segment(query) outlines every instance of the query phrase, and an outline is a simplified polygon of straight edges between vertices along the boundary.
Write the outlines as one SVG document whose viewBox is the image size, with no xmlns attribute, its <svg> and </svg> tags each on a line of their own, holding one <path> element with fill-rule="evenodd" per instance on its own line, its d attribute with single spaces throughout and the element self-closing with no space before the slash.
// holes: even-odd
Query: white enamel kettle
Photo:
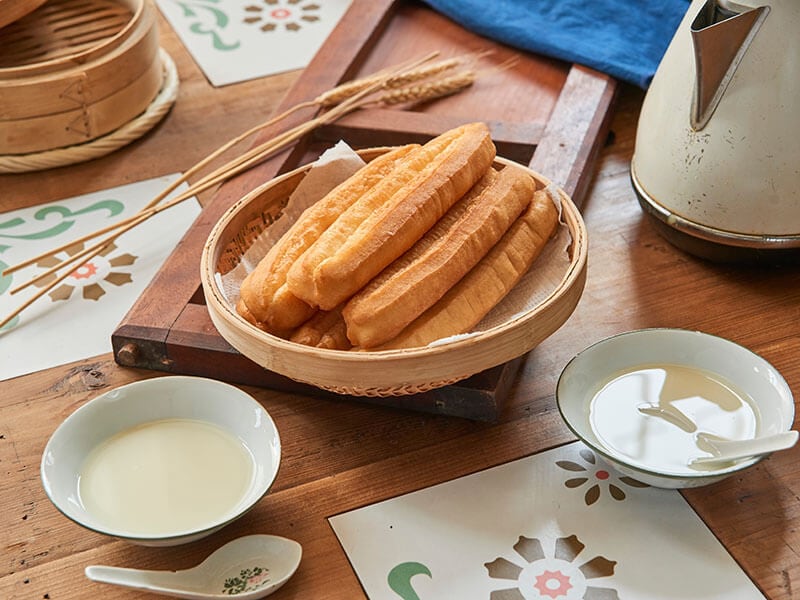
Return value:
<svg viewBox="0 0 800 600">
<path fill-rule="evenodd" d="M 675 34 L 646 93 L 639 119 L 631 172 L 632 182 L 644 212 L 652 217 L 662 235 L 688 252 L 715 260 L 784 259 L 800 265 L 800 0 L 694 0 Z"/>
</svg>

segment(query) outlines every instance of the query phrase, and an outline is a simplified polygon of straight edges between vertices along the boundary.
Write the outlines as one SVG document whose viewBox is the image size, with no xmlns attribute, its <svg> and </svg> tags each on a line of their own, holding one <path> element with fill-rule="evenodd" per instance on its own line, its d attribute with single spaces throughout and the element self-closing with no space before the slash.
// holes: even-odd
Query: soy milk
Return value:
<svg viewBox="0 0 800 600">
<path fill-rule="evenodd" d="M 680 474 L 697 472 L 687 464 L 691 459 L 711 455 L 698 444 L 696 434 L 700 431 L 731 439 L 745 439 L 755 437 L 757 430 L 757 415 L 748 396 L 709 372 L 696 368 L 670 364 L 666 365 L 641 365 L 617 374 L 604 384 L 590 402 L 590 425 L 601 444 L 625 456 L 630 463 Z"/>
<path fill-rule="evenodd" d="M 243 442 L 218 426 L 201 421 L 186 419 L 164 419 L 140 425 L 117 434 L 92 451 L 86 459 L 79 477 L 79 497 L 85 509 L 110 528 L 127 531 L 134 535 L 160 535 L 197 529 L 228 516 L 248 491 L 255 474 L 253 457 Z"/>
</svg>

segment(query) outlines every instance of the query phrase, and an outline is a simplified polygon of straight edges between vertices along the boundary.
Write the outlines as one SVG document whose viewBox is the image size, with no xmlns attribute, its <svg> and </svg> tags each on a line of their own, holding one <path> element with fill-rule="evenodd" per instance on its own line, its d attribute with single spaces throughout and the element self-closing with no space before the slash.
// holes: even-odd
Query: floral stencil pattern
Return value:
<svg viewBox="0 0 800 600">
<path fill-rule="evenodd" d="M 303 68 L 309 64 L 330 34 L 350 8 L 353 0 L 155 0 L 162 13 L 212 85 L 222 86 Z"/>
<path fill-rule="evenodd" d="M 97 300 L 105 294 L 104 283 L 120 286 L 133 282 L 130 272 L 126 272 L 123 268 L 132 266 L 138 258 L 128 253 L 117 253 L 117 247 L 112 243 L 96 256 L 90 260 L 76 267 L 66 278 L 63 283 L 51 291 L 48 295 L 54 302 L 70 299 L 77 288 L 85 300 Z M 66 257 L 59 253 L 36 263 L 43 271 L 58 264 L 64 259 L 77 254 L 83 250 L 83 244 L 78 244 L 70 247 L 65 250 Z M 37 286 L 44 287 L 56 278 L 56 274 L 51 274 L 36 282 Z"/>
<path fill-rule="evenodd" d="M 318 13 L 321 5 L 311 2 L 305 2 L 301 0 L 263 0 L 263 5 L 255 4 L 249 5 L 244 8 L 250 15 L 245 18 L 244 22 L 250 24 L 258 24 L 261 31 L 270 32 L 282 27 L 287 31 L 299 31 L 304 24 L 313 23 L 320 20 Z"/>
<path fill-rule="evenodd" d="M 612 588 L 595 586 L 591 580 L 613 576 L 617 563 L 602 556 L 596 556 L 585 562 L 580 561 L 579 556 L 586 546 L 574 535 L 556 539 L 551 552 L 547 552 L 541 540 L 520 536 L 513 548 L 521 560 L 522 564 L 500 557 L 484 565 L 490 578 L 512 581 L 514 586 L 493 591 L 489 600 L 618 600 L 617 591 Z"/>
<path fill-rule="evenodd" d="M 589 450 L 584 448 L 578 452 L 586 464 L 581 464 L 568 460 L 556 461 L 556 465 L 562 469 L 579 475 L 565 481 L 564 485 L 568 488 L 579 488 L 587 484 L 587 489 L 584 496 L 584 500 L 587 506 L 591 506 L 600 498 L 602 489 L 607 488 L 609 494 L 615 501 L 623 501 L 627 497 L 625 491 L 614 482 L 620 482 L 629 486 L 637 488 L 649 487 L 648 485 L 628 476 L 618 476 L 611 470 L 599 464 L 595 454 Z"/>
</svg>

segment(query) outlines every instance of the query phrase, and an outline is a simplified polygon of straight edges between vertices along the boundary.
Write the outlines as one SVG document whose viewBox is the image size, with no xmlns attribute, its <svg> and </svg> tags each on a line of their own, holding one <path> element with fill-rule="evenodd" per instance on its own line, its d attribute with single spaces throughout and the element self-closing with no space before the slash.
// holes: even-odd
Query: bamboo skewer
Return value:
<svg viewBox="0 0 800 600">
<path fill-rule="evenodd" d="M 158 194 L 155 198 L 138 211 L 145 212 L 162 201 L 182 183 L 213 160 L 226 151 L 256 132 L 283 119 L 299 107 L 296 106 L 275 117 L 264 123 L 258 125 L 230 140 L 211 154 L 190 168 Z M 70 247 L 114 230 L 125 225 L 137 218 L 136 214 L 75 239 L 67 243 L 39 254 L 7 268 L 1 274 L 8 275 L 48 257 L 63 251 Z"/>
<path fill-rule="evenodd" d="M 472 84 L 475 78 L 474 71 L 464 71 L 439 80 L 425 81 L 428 77 L 447 72 L 462 62 L 454 58 L 415 70 L 414 69 L 435 57 L 434 53 L 391 71 L 382 71 L 380 75 L 345 83 L 321 95 L 312 102 L 299 104 L 234 138 L 191 168 L 135 214 L 121 221 L 6 269 L 2 274 L 6 275 L 73 246 L 104 234 L 113 232 L 102 240 L 51 267 L 30 280 L 9 291 L 13 294 L 82 259 L 83 264 L 98 255 L 121 235 L 153 216 L 248 169 L 319 126 L 330 123 L 357 109 L 376 104 L 390 105 L 437 98 L 455 93 Z M 182 183 L 224 152 L 254 133 L 281 120 L 298 109 L 316 104 L 322 108 L 326 102 L 332 102 L 336 92 L 340 95 L 328 111 L 253 148 L 202 178 L 175 198 L 161 205 L 164 199 Z M 55 278 L 0 322 L 0 330 L 25 309 L 72 273 L 72 269 Z M 406 84 L 420 82 L 403 89 L 388 84 L 392 80 Z M 377 99 L 368 98 L 382 88 L 390 90 Z"/>
<path fill-rule="evenodd" d="M 40 281 L 55 272 L 83 258 L 89 260 L 101 252 L 109 244 L 122 234 L 155 215 L 182 202 L 247 169 L 276 151 L 320 125 L 334 120 L 358 107 L 358 102 L 365 95 L 371 93 L 373 89 L 367 89 L 322 116 L 298 126 L 254 148 L 205 177 L 175 198 L 163 205 L 155 206 L 151 203 L 144 209 L 132 216 L 105 229 L 104 233 L 116 229 L 115 233 L 44 271 L 32 279 L 10 290 L 12 295 Z M 45 292 L 64 278 L 60 278 L 48 287 Z M 52 251 L 42 256 L 53 255 Z M 0 328 L 6 323 L 0 321 Z M 73 241 L 67 247 L 77 243 Z M 83 236 L 88 239 L 94 236 Z"/>
<path fill-rule="evenodd" d="M 157 195 L 153 200 L 139 211 L 144 212 L 161 201 L 190 177 L 223 153 L 253 134 L 284 119 L 298 110 L 314 106 L 329 107 L 344 103 L 352 97 L 362 97 L 365 91 L 373 91 L 382 85 L 393 88 L 389 81 L 413 81 L 419 79 L 419 75 L 413 76 L 405 75 L 404 71 L 415 73 L 413 69 L 436 57 L 438 53 L 432 52 L 424 57 L 401 64 L 392 70 L 386 69 L 374 75 L 358 80 L 346 82 L 321 94 L 314 100 L 297 104 L 265 122 L 255 126 L 229 141 L 189 169 Z M 135 219 L 138 215 L 133 215 L 127 218 L 32 257 L 5 269 L 1 274 L 8 275 L 48 257 L 52 256 L 73 246 L 112 231 Z M 446 70 L 444 64 L 454 64 L 455 59 L 449 59 L 435 64 L 419 72 L 436 73 Z"/>
</svg>

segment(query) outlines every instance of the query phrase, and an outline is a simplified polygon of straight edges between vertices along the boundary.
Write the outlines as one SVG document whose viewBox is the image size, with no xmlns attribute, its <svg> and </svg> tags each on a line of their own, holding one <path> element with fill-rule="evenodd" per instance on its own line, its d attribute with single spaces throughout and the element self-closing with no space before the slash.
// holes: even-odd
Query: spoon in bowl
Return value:
<svg viewBox="0 0 800 600">
<path fill-rule="evenodd" d="M 198 600 L 220 599 L 235 596 L 242 600 L 253 600 L 267 596 L 279 588 L 294 574 L 301 560 L 302 548 L 296 541 L 273 535 L 249 535 L 231 541 L 219 548 L 194 568 L 178 571 L 159 571 L 95 565 L 86 567 L 85 574 L 91 580 L 185 599 Z"/>
<path fill-rule="evenodd" d="M 730 440 L 702 432 L 698 433 L 696 437 L 699 448 L 713 454 L 713 456 L 694 458 L 689 462 L 690 466 L 714 465 L 720 463 L 733 461 L 760 456 L 793 447 L 796 443 L 800 434 L 793 430 L 772 435 L 742 440 Z"/>
</svg>

